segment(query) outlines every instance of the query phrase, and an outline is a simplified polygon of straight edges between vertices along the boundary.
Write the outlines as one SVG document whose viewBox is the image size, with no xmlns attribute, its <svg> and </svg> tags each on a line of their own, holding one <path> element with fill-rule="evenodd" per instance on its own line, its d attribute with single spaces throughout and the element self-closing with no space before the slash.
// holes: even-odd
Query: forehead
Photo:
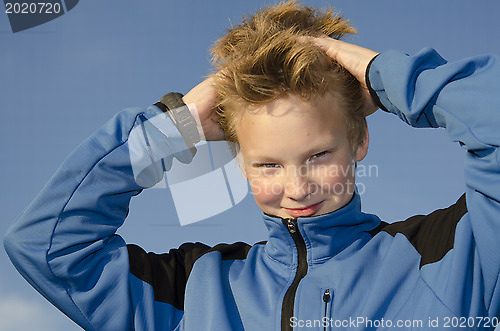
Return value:
<svg viewBox="0 0 500 331">
<path fill-rule="evenodd" d="M 268 116 L 277 120 L 284 118 L 290 118 L 291 116 L 300 117 L 305 119 L 312 118 L 319 118 L 326 119 L 341 113 L 336 97 L 332 94 L 328 93 L 324 95 L 314 95 L 310 98 L 304 99 L 293 94 L 288 94 L 266 103 L 260 104 L 246 104 L 240 103 L 239 108 L 243 110 L 240 113 L 240 119 L 243 123 L 246 120 L 256 118 L 253 116 Z"/>
<path fill-rule="evenodd" d="M 286 151 L 290 152 L 300 149 L 330 144 L 337 142 L 341 143 L 347 141 L 347 126 L 344 117 L 332 95 L 327 95 L 309 100 L 305 100 L 293 95 L 280 98 L 263 105 L 249 106 L 245 109 L 238 124 L 235 128 L 241 150 L 245 154 L 259 154 L 265 152 L 277 154 Z"/>
</svg>

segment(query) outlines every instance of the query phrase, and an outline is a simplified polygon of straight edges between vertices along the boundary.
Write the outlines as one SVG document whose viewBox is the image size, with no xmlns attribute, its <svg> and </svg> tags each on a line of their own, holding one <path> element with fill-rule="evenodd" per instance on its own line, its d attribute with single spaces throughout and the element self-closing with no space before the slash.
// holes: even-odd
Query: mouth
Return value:
<svg viewBox="0 0 500 331">
<path fill-rule="evenodd" d="M 321 202 L 308 206 L 304 208 L 287 208 L 283 207 L 284 210 L 291 216 L 295 218 L 300 217 L 306 217 L 311 216 L 318 212 L 322 205 L 324 201 L 321 201 Z"/>
</svg>

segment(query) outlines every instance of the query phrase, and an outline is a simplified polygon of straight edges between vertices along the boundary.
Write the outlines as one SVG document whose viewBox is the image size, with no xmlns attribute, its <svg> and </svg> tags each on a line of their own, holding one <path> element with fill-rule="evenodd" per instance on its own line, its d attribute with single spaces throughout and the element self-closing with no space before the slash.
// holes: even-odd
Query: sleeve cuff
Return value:
<svg viewBox="0 0 500 331">
<path fill-rule="evenodd" d="M 376 56 L 372 58 L 367 67 L 365 74 L 365 79 L 368 90 L 372 99 L 379 108 L 386 112 L 390 112 L 389 111 L 382 103 L 376 92 L 372 87 L 370 81 L 369 75 L 371 66 L 372 66 L 373 62 L 377 59 L 380 54 L 377 54 Z"/>
</svg>

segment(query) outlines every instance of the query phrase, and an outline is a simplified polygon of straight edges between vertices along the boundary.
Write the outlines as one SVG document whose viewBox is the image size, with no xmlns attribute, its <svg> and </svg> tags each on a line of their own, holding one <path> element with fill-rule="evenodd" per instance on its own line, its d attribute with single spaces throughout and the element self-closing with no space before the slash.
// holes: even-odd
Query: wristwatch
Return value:
<svg viewBox="0 0 500 331">
<path fill-rule="evenodd" d="M 181 93 L 171 92 L 162 97 L 159 102 L 155 103 L 156 106 L 169 115 L 174 124 L 178 129 L 186 144 L 190 149 L 194 149 L 194 145 L 200 141 L 200 136 L 198 131 L 196 122 L 189 109 L 182 99 L 183 95 Z"/>
</svg>

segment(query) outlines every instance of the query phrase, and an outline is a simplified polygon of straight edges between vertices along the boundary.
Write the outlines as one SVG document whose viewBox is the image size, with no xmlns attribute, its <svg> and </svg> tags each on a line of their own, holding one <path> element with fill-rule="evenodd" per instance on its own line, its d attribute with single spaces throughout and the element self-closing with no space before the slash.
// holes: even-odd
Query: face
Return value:
<svg viewBox="0 0 500 331">
<path fill-rule="evenodd" d="M 247 108 L 236 128 L 241 153 L 240 158 L 245 176 L 249 182 L 255 199 L 258 205 L 265 213 L 284 218 L 293 218 L 320 215 L 334 211 L 346 205 L 351 199 L 354 189 L 354 164 L 365 157 L 368 146 L 368 138 L 353 151 L 349 139 L 345 120 L 332 95 L 328 94 L 308 101 L 303 101 L 298 97 L 290 95 L 261 106 L 251 106 Z"/>
</svg>

